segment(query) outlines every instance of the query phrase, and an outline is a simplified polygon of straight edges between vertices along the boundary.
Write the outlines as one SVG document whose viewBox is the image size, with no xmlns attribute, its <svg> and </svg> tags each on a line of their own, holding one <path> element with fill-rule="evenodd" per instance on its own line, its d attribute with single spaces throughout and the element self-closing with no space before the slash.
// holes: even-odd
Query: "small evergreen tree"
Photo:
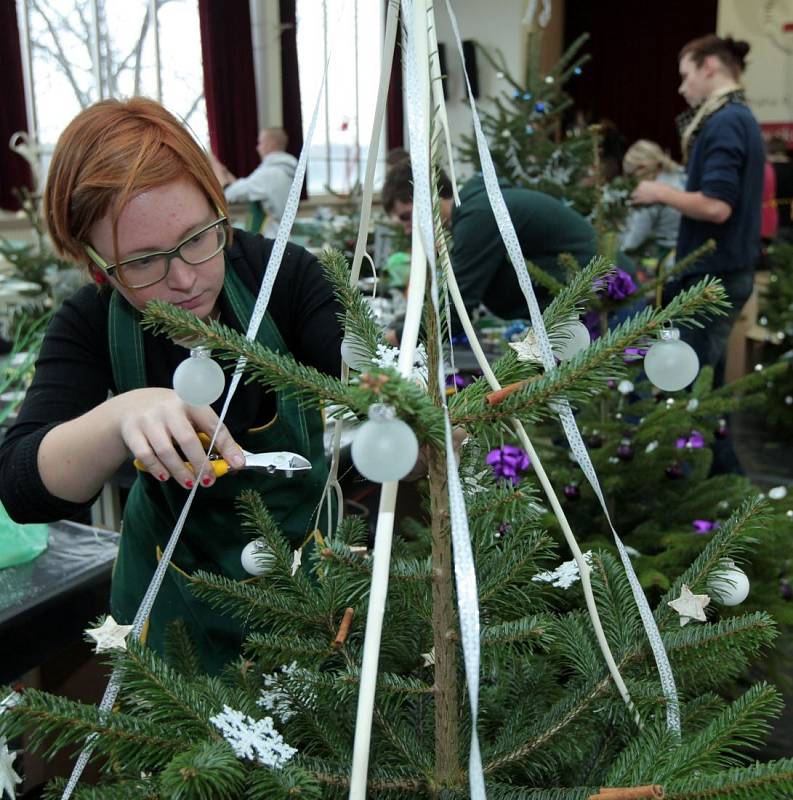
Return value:
<svg viewBox="0 0 793 800">
<path fill-rule="evenodd" d="M 624 348 L 673 319 L 683 322 L 723 301 L 719 284 L 707 279 L 663 308 L 645 310 L 551 373 L 540 373 L 536 364 L 505 357 L 493 366 L 500 383 L 521 385 L 498 403 L 488 402 L 489 387 L 479 380 L 449 399 L 453 422 L 468 429 L 473 440 L 462 448 L 461 467 L 478 578 L 482 652 L 479 732 L 489 797 L 576 800 L 600 795 L 599 788 L 662 785 L 668 798 L 784 798 L 793 793 L 793 758 L 758 765 L 744 754 L 760 740 L 781 701 L 772 686 L 758 684 L 730 703 L 716 692 L 774 640 L 775 625 L 767 613 L 756 612 L 684 626 L 668 604 L 685 585 L 702 594 L 722 558 L 741 559 L 768 514 L 757 501 L 746 501 L 715 533 L 659 599 L 654 612 L 674 668 L 682 702 L 682 741 L 666 730 L 664 702 L 646 638 L 622 566 L 606 551 L 592 554 L 593 583 L 603 625 L 642 722 L 640 728 L 606 672 L 585 613 L 577 609 L 577 590 L 557 591 L 535 578 L 563 558 L 543 525 L 541 500 L 532 485 L 497 481 L 484 463 L 487 449 L 502 441 L 514 418 L 530 426 L 554 416 L 554 404 L 563 396 L 577 407 L 612 378 L 622 377 Z M 0 733 L 10 737 L 27 730 L 33 743 L 51 749 L 80 745 L 93 736 L 93 753 L 106 763 L 104 784 L 77 790 L 82 798 L 333 798 L 347 795 L 362 644 L 372 565 L 364 550 L 365 532 L 359 520 L 348 518 L 330 540 L 318 542 L 304 560 L 311 570 L 292 573 L 293 556 L 256 494 L 242 496 L 239 506 L 253 537 L 260 537 L 274 557 L 271 570 L 245 584 L 205 573 L 193 577 L 195 593 L 245 622 L 250 632 L 242 658 L 217 678 L 199 675 L 184 633 L 174 629 L 170 657 L 163 660 L 135 642 L 112 657 L 123 685 L 119 709 L 112 714 L 29 689 L 0 716 Z M 390 369 L 373 368 L 349 385 L 269 351 L 216 323 L 203 324 L 190 314 L 158 302 L 146 312 L 149 322 L 172 337 L 195 337 L 225 359 L 246 358 L 248 375 L 273 388 L 288 388 L 307 403 L 331 402 L 362 416 L 374 401 L 393 405 L 429 450 L 428 517 L 411 549 L 396 543 L 380 660 L 368 789 L 375 797 L 467 797 L 464 753 L 470 733 L 456 623 L 440 409 L 432 394 Z M 348 269 L 339 255 L 323 257 L 347 310 L 347 327 L 373 354 L 380 336 L 359 294 L 347 288 Z M 597 261 L 559 295 L 544 315 L 552 336 L 609 266 Z M 428 334 L 429 361 L 439 357 Z"/>
</svg>

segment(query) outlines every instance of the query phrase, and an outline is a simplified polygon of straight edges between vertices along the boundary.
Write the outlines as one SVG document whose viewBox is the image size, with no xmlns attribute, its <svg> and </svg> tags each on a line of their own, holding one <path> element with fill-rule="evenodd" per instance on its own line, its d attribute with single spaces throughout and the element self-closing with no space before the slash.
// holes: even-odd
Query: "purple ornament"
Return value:
<svg viewBox="0 0 793 800">
<path fill-rule="evenodd" d="M 607 382 L 607 386 L 609 389 L 613 389 L 617 388 L 617 383 L 618 382 L 613 379 L 608 379 Z"/>
<path fill-rule="evenodd" d="M 600 449 L 603 445 L 603 438 L 599 434 L 595 433 L 587 440 L 587 444 L 590 449 Z"/>
<path fill-rule="evenodd" d="M 676 439 L 676 448 L 679 449 L 687 448 L 692 449 L 699 449 L 705 447 L 705 441 L 703 435 L 699 432 L 695 430 L 692 430 L 688 437 L 680 437 Z"/>
<path fill-rule="evenodd" d="M 725 419 L 720 419 L 716 428 L 714 431 L 714 436 L 719 439 L 725 439 L 728 435 L 729 431 Z"/>
<path fill-rule="evenodd" d="M 618 458 L 624 461 L 630 461 L 634 456 L 634 450 L 630 441 L 623 439 L 619 445 L 618 444 L 617 453 Z"/>
<path fill-rule="evenodd" d="M 791 587 L 790 583 L 787 578 L 783 578 L 779 580 L 779 593 L 781 597 L 785 600 L 789 600 L 793 599 L 793 587 Z"/>
<path fill-rule="evenodd" d="M 508 478 L 516 486 L 520 482 L 521 474 L 527 470 L 531 464 L 528 454 L 521 448 L 511 445 L 503 445 L 503 446 L 490 451 L 486 458 L 486 462 L 493 470 L 494 476 L 498 479 Z"/>
<path fill-rule="evenodd" d="M 677 462 L 666 467 L 665 472 L 666 476 L 671 479 L 678 479 L 683 477 L 683 472 L 682 467 Z"/>
<path fill-rule="evenodd" d="M 695 533 L 702 534 L 707 534 L 720 527 L 720 523 L 711 521 L 706 519 L 696 519 L 691 522 L 695 532 Z"/>
<path fill-rule="evenodd" d="M 572 500 L 577 500 L 580 496 L 580 491 L 579 487 L 575 484 L 569 484 L 565 485 L 563 491 L 566 498 Z"/>
<path fill-rule="evenodd" d="M 499 539 L 503 538 L 511 532 L 511 526 L 507 523 L 500 523 L 498 530 L 495 534 L 495 538 Z"/>
<path fill-rule="evenodd" d="M 648 348 L 638 347 L 628 347 L 623 350 L 623 360 L 625 364 L 632 364 L 639 360 L 643 359 L 647 352 Z"/>
</svg>

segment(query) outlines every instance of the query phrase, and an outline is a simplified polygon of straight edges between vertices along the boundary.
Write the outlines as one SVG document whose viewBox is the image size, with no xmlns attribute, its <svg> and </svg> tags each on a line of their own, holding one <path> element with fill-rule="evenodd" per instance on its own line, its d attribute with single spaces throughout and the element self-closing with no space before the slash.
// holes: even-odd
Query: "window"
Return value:
<svg viewBox="0 0 793 800">
<path fill-rule="evenodd" d="M 198 9 L 197 0 L 16 0 L 26 73 L 30 132 L 37 145 L 44 176 L 56 140 L 65 126 L 81 109 L 100 99 L 129 97 L 138 94 L 156 98 L 187 123 L 204 146 L 209 143 L 204 96 Z"/>
<path fill-rule="evenodd" d="M 321 82 L 326 60 L 330 56 L 326 94 L 320 102 L 320 110 L 307 165 L 308 194 L 347 193 L 358 183 L 363 183 L 380 76 L 385 5 L 381 0 L 320 0 L 296 0 L 297 49 L 304 134 L 308 129 Z M 374 185 L 381 185 L 384 168 L 385 136 L 381 136 L 378 168 Z"/>
</svg>

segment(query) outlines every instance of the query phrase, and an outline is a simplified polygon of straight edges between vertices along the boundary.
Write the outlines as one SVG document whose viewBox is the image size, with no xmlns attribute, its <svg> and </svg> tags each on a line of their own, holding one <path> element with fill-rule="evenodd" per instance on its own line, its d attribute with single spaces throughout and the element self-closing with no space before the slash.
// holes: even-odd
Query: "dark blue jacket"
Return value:
<svg viewBox="0 0 793 800">
<path fill-rule="evenodd" d="M 721 224 L 696 220 L 683 216 L 678 234 L 677 255 L 678 261 L 710 238 L 716 239 L 717 249 L 688 269 L 685 274 L 717 274 L 752 269 L 760 251 L 760 221 L 763 188 L 764 148 L 761 132 L 757 122 L 748 107 L 739 103 L 729 103 L 717 111 L 706 121 L 695 142 L 689 161 L 686 191 L 697 192 L 724 201 L 733 209 L 730 218 Z"/>
</svg>

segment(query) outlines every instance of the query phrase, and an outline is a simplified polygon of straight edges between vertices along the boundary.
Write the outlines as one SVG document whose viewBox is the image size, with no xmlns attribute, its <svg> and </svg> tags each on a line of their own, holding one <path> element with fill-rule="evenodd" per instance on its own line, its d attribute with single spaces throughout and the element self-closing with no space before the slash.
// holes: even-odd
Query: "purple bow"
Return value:
<svg viewBox="0 0 793 800">
<path fill-rule="evenodd" d="M 511 445 L 503 445 L 502 447 L 491 450 L 486 457 L 486 462 L 493 470 L 494 475 L 497 479 L 508 478 L 516 486 L 520 481 L 520 474 L 528 469 L 531 463 L 527 453 L 519 447 Z"/>
<path fill-rule="evenodd" d="M 631 276 L 623 270 L 617 267 L 605 277 L 605 293 L 610 299 L 619 301 L 624 299 L 636 292 L 636 286 Z M 598 293 L 602 293 L 604 288 L 604 279 L 599 279 L 592 284 Z"/>
<path fill-rule="evenodd" d="M 700 432 L 692 429 L 688 437 L 680 437 L 676 439 L 676 449 L 682 449 L 687 447 L 691 449 L 699 449 L 705 447 L 705 442 L 704 438 Z"/>
<path fill-rule="evenodd" d="M 704 519 L 695 519 L 692 523 L 695 533 L 702 534 L 710 533 L 712 531 L 720 527 L 720 523 Z"/>
</svg>

